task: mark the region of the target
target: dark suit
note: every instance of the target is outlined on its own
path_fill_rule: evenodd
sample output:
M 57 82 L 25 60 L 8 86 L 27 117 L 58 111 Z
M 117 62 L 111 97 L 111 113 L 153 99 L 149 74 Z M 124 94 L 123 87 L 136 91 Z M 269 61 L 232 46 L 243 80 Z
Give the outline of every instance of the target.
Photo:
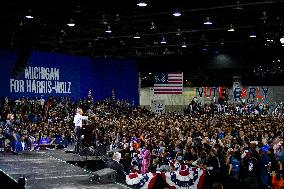
M 109 160 L 106 164 L 107 167 L 116 171 L 116 181 L 122 183 L 124 183 L 126 178 L 126 176 L 124 172 L 124 168 L 123 165 L 118 162 L 114 160 Z

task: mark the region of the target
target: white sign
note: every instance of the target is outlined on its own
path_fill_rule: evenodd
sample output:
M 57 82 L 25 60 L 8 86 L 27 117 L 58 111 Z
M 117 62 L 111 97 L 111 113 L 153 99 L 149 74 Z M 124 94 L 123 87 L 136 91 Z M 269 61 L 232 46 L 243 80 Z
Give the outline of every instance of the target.
M 29 66 L 25 68 L 25 76 L 24 80 L 10 79 L 10 92 L 17 93 L 22 93 L 26 92 L 31 93 L 59 93 L 66 94 L 71 93 L 71 85 L 72 83 L 68 81 L 60 81 L 60 70 L 56 68 L 34 67 Z
M 165 100 L 152 100 L 151 103 L 151 111 L 157 114 L 161 114 L 165 113 Z

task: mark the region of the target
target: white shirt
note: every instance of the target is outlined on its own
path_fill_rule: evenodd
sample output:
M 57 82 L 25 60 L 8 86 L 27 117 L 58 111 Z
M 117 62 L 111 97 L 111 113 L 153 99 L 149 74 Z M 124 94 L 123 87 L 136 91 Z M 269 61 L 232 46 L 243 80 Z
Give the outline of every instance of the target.
M 88 116 L 83 116 L 78 113 L 77 113 L 74 118 L 73 124 L 74 122 L 76 128 L 77 127 L 82 127 L 82 121 L 84 120 L 88 120 Z

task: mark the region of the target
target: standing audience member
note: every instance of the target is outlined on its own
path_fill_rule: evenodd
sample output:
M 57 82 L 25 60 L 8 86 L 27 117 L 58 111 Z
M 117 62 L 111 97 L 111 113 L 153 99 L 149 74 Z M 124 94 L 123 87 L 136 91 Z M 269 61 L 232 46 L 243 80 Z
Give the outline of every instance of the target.
M 142 162 L 141 173 L 144 174 L 148 172 L 148 168 L 151 162 L 151 146 L 152 145 L 148 144 L 145 149 L 142 149 L 141 153 L 140 153 L 143 159 Z

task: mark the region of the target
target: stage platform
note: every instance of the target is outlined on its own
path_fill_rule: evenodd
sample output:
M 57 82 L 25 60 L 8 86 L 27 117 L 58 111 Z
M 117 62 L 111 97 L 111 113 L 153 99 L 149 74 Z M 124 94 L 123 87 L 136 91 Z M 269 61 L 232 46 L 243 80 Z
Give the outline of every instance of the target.
M 77 188 L 84 189 L 102 189 L 106 188 L 111 189 L 122 189 L 128 187 L 118 184 L 105 184 L 103 185 L 95 183 L 89 182 L 89 178 L 92 174 L 92 172 L 68 163 L 66 161 L 85 161 L 87 157 L 76 155 L 78 154 L 67 153 L 63 150 L 46 150 L 48 151 L 29 152 L 25 152 L 21 154 L 15 155 L 9 153 L 0 155 L 0 171 L 17 181 L 19 177 L 23 176 L 27 178 L 27 188 L 43 189 L 47 188 L 58 189 L 56 188 L 69 189 L 73 189 Z M 95 160 L 100 158 L 93 156 L 88 156 L 87 159 L 90 160 Z M 0 187 L 1 188 L 5 186 Z

